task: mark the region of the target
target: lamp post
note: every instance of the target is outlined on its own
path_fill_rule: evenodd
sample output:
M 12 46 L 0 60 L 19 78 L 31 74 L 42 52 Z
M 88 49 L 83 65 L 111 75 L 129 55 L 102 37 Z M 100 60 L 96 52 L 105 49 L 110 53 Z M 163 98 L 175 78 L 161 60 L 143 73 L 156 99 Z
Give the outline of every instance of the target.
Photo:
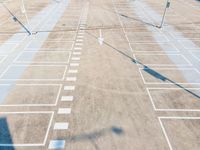
M 167 0 L 166 6 L 164 11 L 161 23 L 159 27 L 159 28 L 163 28 L 161 27 L 163 26 L 166 14 L 168 8 L 170 8 L 170 3 L 171 5 L 170 0 Z

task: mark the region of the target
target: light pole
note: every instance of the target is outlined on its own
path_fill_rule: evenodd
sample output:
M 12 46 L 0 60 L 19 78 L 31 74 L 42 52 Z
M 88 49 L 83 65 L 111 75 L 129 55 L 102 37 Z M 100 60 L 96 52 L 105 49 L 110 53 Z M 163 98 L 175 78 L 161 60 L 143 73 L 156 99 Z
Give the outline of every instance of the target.
M 163 28 L 162 27 L 164 23 L 165 18 L 167 10 L 170 6 L 171 2 L 170 4 L 170 0 L 167 0 L 166 6 L 164 11 L 161 23 L 159 27 L 159 28 Z

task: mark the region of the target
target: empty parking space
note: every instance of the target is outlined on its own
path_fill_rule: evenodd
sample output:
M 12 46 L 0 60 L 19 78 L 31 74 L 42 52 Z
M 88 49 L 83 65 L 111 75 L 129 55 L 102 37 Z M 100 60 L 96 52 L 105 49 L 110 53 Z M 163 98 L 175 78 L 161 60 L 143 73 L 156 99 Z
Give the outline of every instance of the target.
M 178 52 L 178 49 L 171 43 L 159 43 L 161 44 L 153 43 L 132 43 L 131 46 L 134 52 L 145 52 L 143 53 L 150 52 L 148 53 L 153 52 L 166 52 L 164 51 L 171 52 Z M 163 47 L 165 50 L 165 51 L 162 49 Z
M 62 50 L 67 50 L 65 51 L 70 50 L 71 50 L 74 42 L 64 41 L 60 41 L 62 42 L 58 41 L 54 42 L 55 41 L 46 41 L 48 42 L 44 42 L 44 43 L 40 49 L 40 50 L 53 51 Z M 27 48 L 26 50 L 33 50 L 37 49 L 38 45 L 38 43 L 37 45 L 38 41 L 33 41 Z
M 0 119 L 1 126 L 0 127 L 1 131 L 0 142 L 0 146 L 11 146 L 11 148 L 15 146 L 26 146 L 43 145 L 45 144 L 53 116 L 53 112 L 10 112 L 12 113 L 6 112 L 1 112 Z
M 58 101 L 61 88 L 61 85 L 57 84 L 18 84 L 14 85 L 8 84 L 4 84 L 6 85 L 0 85 L 1 92 L 0 99 L 0 106 L 48 106 L 55 105 L 57 102 Z
M 35 63 L 69 63 L 69 59 L 71 54 L 71 52 L 63 51 L 41 51 L 37 52 L 33 51 L 25 51 L 27 52 L 22 52 L 17 58 L 15 61 L 17 63 L 32 63 L 30 62 Z
M 11 65 L 11 66 L 7 68 L 7 69 L 1 76 L 1 80 L 62 80 L 64 79 L 64 75 L 66 70 L 66 66 L 58 65 Z
M 199 99 L 200 95 L 200 89 L 196 88 L 186 88 L 182 87 L 184 88 L 148 88 L 148 93 L 154 109 L 160 111 L 200 111 L 200 103 Z
M 169 55 L 165 54 L 135 54 L 136 59 L 140 62 L 141 62 L 145 65 L 150 66 L 188 66 L 192 65 L 188 61 L 183 55 L 177 54 L 167 54 Z
M 198 70 L 197 69 L 193 69 L 189 68 L 188 69 L 168 68 L 143 68 L 145 69 L 140 68 L 140 72 L 143 79 L 144 83 L 149 84 L 185 84 L 200 84 L 200 77 L 199 79 L 200 74 Z

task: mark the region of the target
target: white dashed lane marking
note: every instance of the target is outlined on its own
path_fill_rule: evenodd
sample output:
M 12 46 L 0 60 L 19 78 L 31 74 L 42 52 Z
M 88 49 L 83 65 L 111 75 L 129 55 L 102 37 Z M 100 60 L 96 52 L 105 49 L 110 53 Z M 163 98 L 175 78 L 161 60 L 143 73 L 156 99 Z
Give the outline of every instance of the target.
M 69 123 L 61 122 L 56 122 L 54 125 L 54 130 L 67 130 L 69 125 Z
M 72 96 L 62 96 L 61 101 L 73 101 L 74 99 L 74 97 Z
M 58 113 L 59 114 L 71 114 L 71 108 L 59 108 Z
M 70 63 L 70 66 L 76 67 L 79 66 L 79 63 Z
M 65 146 L 65 140 L 51 140 L 49 145 L 48 149 L 63 149 Z
M 68 73 L 78 73 L 78 70 L 69 70 Z
M 76 81 L 78 79 L 75 77 L 67 77 L 66 80 L 69 81 Z

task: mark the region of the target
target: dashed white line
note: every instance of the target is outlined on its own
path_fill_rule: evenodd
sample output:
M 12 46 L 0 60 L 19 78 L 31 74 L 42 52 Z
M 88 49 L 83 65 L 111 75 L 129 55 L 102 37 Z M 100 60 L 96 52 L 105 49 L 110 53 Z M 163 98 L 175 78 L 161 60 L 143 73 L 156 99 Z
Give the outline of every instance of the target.
M 70 59 L 76 61 L 80 60 L 80 57 L 73 57 Z
M 81 52 L 73 52 L 73 55 L 81 55 Z
M 48 149 L 64 149 L 65 145 L 65 140 L 51 140 L 49 145 Z
M 78 73 L 78 70 L 74 70 L 76 69 L 72 70 L 72 69 L 67 72 L 69 73 Z
M 67 77 L 66 80 L 69 81 L 76 81 L 78 79 L 75 77 Z
M 66 101 L 73 101 L 74 99 L 74 97 L 72 96 L 62 96 L 61 101 L 65 102 Z
M 56 122 L 54 125 L 54 130 L 67 130 L 69 125 L 69 123 L 65 122 L 67 123 L 63 122 Z
M 59 108 L 58 113 L 59 114 L 71 114 L 71 108 Z
M 74 50 L 82 50 L 82 48 L 80 47 L 75 47 Z
M 79 63 L 70 63 L 70 66 L 76 67 L 79 66 Z
M 75 90 L 75 86 L 64 86 L 64 90 Z

